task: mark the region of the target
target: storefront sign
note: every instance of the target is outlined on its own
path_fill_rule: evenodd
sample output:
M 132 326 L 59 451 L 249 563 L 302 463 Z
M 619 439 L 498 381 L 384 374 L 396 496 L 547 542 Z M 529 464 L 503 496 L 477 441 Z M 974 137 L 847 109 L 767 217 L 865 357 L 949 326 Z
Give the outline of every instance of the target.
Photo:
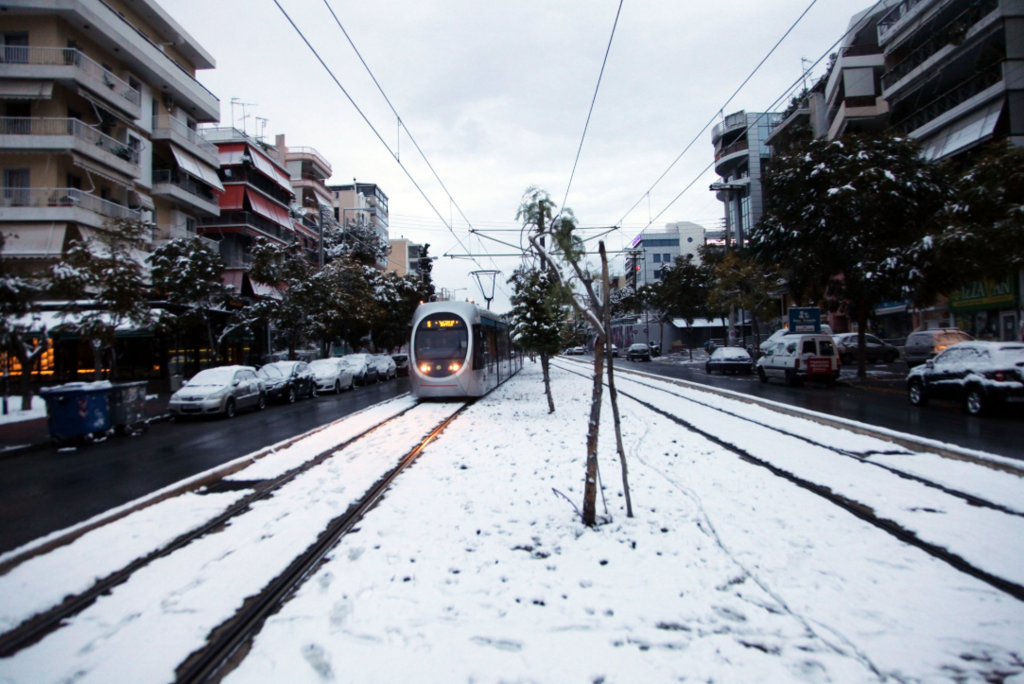
M 792 308 L 788 310 L 789 320 L 789 331 L 792 333 L 821 333 L 821 314 L 819 308 Z
M 1015 308 L 1019 300 L 1017 280 L 1013 274 L 1008 274 L 999 280 L 986 279 L 975 282 L 959 290 L 953 292 L 950 297 L 950 310 L 956 313 L 960 313 L 993 309 L 1006 309 Z

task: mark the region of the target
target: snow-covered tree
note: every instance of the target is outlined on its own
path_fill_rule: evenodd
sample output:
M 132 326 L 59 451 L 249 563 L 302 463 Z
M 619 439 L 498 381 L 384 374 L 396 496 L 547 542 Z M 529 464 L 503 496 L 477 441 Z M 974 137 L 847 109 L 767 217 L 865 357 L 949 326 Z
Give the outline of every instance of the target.
M 116 372 L 115 334 L 117 330 L 126 326 L 136 329 L 150 329 L 156 323 L 149 306 L 149 288 L 141 258 L 147 236 L 151 233 L 152 226 L 142 221 L 121 218 L 108 220 L 102 229 L 96 230 L 94 240 L 74 240 L 61 260 L 51 268 L 50 294 L 66 300 L 62 308 L 63 322 L 54 328 L 56 332 L 69 332 L 93 344 L 95 376 L 97 380 L 102 378 L 103 352 L 109 350 L 111 357 L 111 376 Z
M 549 360 L 551 356 L 557 354 L 561 345 L 560 331 L 565 319 L 564 296 L 558 284 L 549 271 L 520 267 L 508 281 L 514 287 L 511 299 L 512 309 L 511 314 L 512 332 L 522 348 L 540 354 L 546 396 L 550 413 L 556 411 L 550 386 Z
M 243 325 L 251 325 L 259 321 L 275 329 L 289 351 L 289 358 L 294 358 L 295 350 L 305 344 L 313 327 L 312 312 L 320 294 L 312 278 L 313 268 L 304 257 L 297 241 L 283 246 L 258 238 L 253 248 L 253 261 L 248 274 L 253 281 L 272 287 L 277 295 L 262 299 L 240 313 Z
M 920 156 L 917 145 L 910 140 L 890 137 L 853 136 L 842 140 L 809 140 L 772 159 L 765 175 L 766 210 L 760 224 L 750 232 L 750 245 L 761 261 L 787 269 L 791 286 L 824 292 L 832 306 L 845 305 L 852 318 L 858 321 L 860 344 L 858 375 L 865 376 L 864 337 L 869 313 L 883 301 L 904 297 L 919 276 L 911 261 L 913 247 L 933 232 L 946 194 L 940 172 Z
M 708 308 L 715 311 L 744 310 L 749 312 L 756 320 L 766 324 L 778 315 L 777 306 L 774 294 L 778 287 L 778 276 L 773 268 L 758 263 L 743 250 L 731 249 L 723 254 L 721 259 L 713 267 L 707 295 Z M 754 325 L 756 345 L 760 345 L 759 326 Z
M 710 283 L 708 270 L 695 263 L 691 254 L 677 256 L 671 265 L 662 268 L 662 277 L 654 293 L 655 305 L 667 315 L 662 318 L 664 324 L 666 317 L 669 323 L 676 318 L 684 320 L 688 329 L 695 319 L 707 315 Z M 689 350 L 692 361 L 692 344 Z
M 49 347 L 47 331 L 36 322 L 34 315 L 37 311 L 36 300 L 42 290 L 42 285 L 37 279 L 17 276 L 12 272 L 9 260 L 2 257 L 6 236 L 0 232 L 0 351 L 17 359 L 21 370 L 19 387 L 22 398 L 22 410 L 31 410 L 31 374 L 37 362 Z M 7 398 L 5 393 L 3 398 L 5 410 Z
M 411 322 L 415 310 L 423 299 L 424 291 L 422 279 L 415 275 L 398 276 L 393 270 L 381 273 L 369 267 L 370 279 L 376 311 L 372 327 L 373 342 L 377 348 L 386 351 L 396 349 L 409 342 L 411 335 Z
M 159 313 L 158 325 L 165 330 L 202 329 L 206 335 L 210 350 L 216 348 L 210 312 L 223 305 L 231 294 L 231 288 L 223 283 L 224 264 L 220 255 L 196 236 L 171 240 L 156 249 L 147 259 L 151 267 L 150 275 L 154 294 L 165 299 L 170 306 Z

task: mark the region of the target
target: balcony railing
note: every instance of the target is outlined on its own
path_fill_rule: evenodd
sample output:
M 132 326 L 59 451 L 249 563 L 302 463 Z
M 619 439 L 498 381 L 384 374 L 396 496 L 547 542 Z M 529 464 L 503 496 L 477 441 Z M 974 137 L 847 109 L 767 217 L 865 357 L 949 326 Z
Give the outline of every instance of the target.
M 146 34 L 135 26 L 125 17 L 123 13 L 115 9 L 102 0 L 99 1 L 105 6 L 117 17 L 133 30 L 140 37 L 152 46 L 172 64 L 212 97 L 219 102 L 219 99 L 209 89 L 204 86 L 182 65 L 165 52 L 164 48 L 151 40 Z
M 741 151 L 748 150 L 749 148 L 749 140 L 745 137 L 717 152 L 715 156 L 716 161 L 722 157 Z
M 868 56 L 870 55 L 883 54 L 884 50 L 881 46 L 875 45 L 856 45 L 843 48 L 840 53 L 844 57 Z
M 79 207 L 108 218 L 116 218 L 141 220 L 141 212 L 95 196 L 74 188 L 4 188 L 2 195 L 2 206 L 6 208 L 23 207 L 35 208 L 52 207 Z
M 74 48 L 30 47 L 9 46 L 0 51 L 3 63 L 51 66 L 63 66 L 72 67 L 93 81 L 100 83 L 133 105 L 141 106 L 141 93 L 97 62 L 87 56 L 79 50 Z
M 0 117 L 0 135 L 53 136 L 72 136 L 103 149 L 132 164 L 140 165 L 140 154 L 139 150 L 119 141 L 76 119 L 12 117 Z
M 1000 82 L 1003 77 L 1001 61 L 995 63 L 983 69 L 973 77 L 959 84 L 936 97 L 923 106 L 914 110 L 912 114 L 901 119 L 892 125 L 891 129 L 899 134 L 907 134 L 921 127 L 974 96 Z
M 718 124 L 713 128 L 712 135 L 713 139 L 718 138 L 726 129 L 739 125 L 746 124 L 746 111 L 742 112 L 738 112 L 725 117 L 724 121 Z
M 154 184 L 165 183 L 173 185 L 201 199 L 214 204 L 218 203 L 217 196 L 207 187 L 171 170 L 162 169 L 153 171 L 153 180 Z
M 252 212 L 238 211 L 223 213 L 217 217 L 203 217 L 199 219 L 199 227 L 207 232 L 214 232 L 217 228 L 239 226 L 249 226 L 268 236 L 290 243 L 295 240 L 294 232 L 264 217 Z
M 332 168 L 330 163 L 315 149 L 311 147 L 288 147 L 288 155 L 297 154 L 303 154 L 312 156 L 325 168 L 329 170 Z
M 950 44 L 958 44 L 969 29 L 990 13 L 998 8 L 998 0 L 981 0 L 947 22 L 941 27 L 929 32 L 929 38 L 882 76 L 882 87 L 888 89 L 935 54 Z
M 185 139 L 199 148 L 215 157 L 218 155 L 218 149 L 215 145 L 208 141 L 195 129 L 190 128 L 183 122 L 175 117 L 163 115 L 153 117 L 152 123 L 154 131 L 168 131 Z

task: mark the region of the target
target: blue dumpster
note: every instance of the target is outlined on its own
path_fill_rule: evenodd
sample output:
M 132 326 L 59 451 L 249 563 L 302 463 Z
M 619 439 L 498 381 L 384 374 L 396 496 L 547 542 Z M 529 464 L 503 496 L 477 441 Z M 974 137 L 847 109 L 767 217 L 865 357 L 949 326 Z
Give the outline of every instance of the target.
M 59 443 L 68 442 L 93 434 L 106 432 L 110 426 L 108 395 L 112 387 L 108 380 L 90 383 L 77 382 L 40 390 L 40 395 L 46 400 L 50 436 Z

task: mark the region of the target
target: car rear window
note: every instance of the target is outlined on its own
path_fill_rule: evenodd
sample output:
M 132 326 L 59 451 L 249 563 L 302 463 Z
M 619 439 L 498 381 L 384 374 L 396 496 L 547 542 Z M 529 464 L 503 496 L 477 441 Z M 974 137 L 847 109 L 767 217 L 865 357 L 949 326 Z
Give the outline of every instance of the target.
M 829 340 L 823 340 L 819 342 L 819 356 L 834 356 L 835 352 L 833 342 Z

